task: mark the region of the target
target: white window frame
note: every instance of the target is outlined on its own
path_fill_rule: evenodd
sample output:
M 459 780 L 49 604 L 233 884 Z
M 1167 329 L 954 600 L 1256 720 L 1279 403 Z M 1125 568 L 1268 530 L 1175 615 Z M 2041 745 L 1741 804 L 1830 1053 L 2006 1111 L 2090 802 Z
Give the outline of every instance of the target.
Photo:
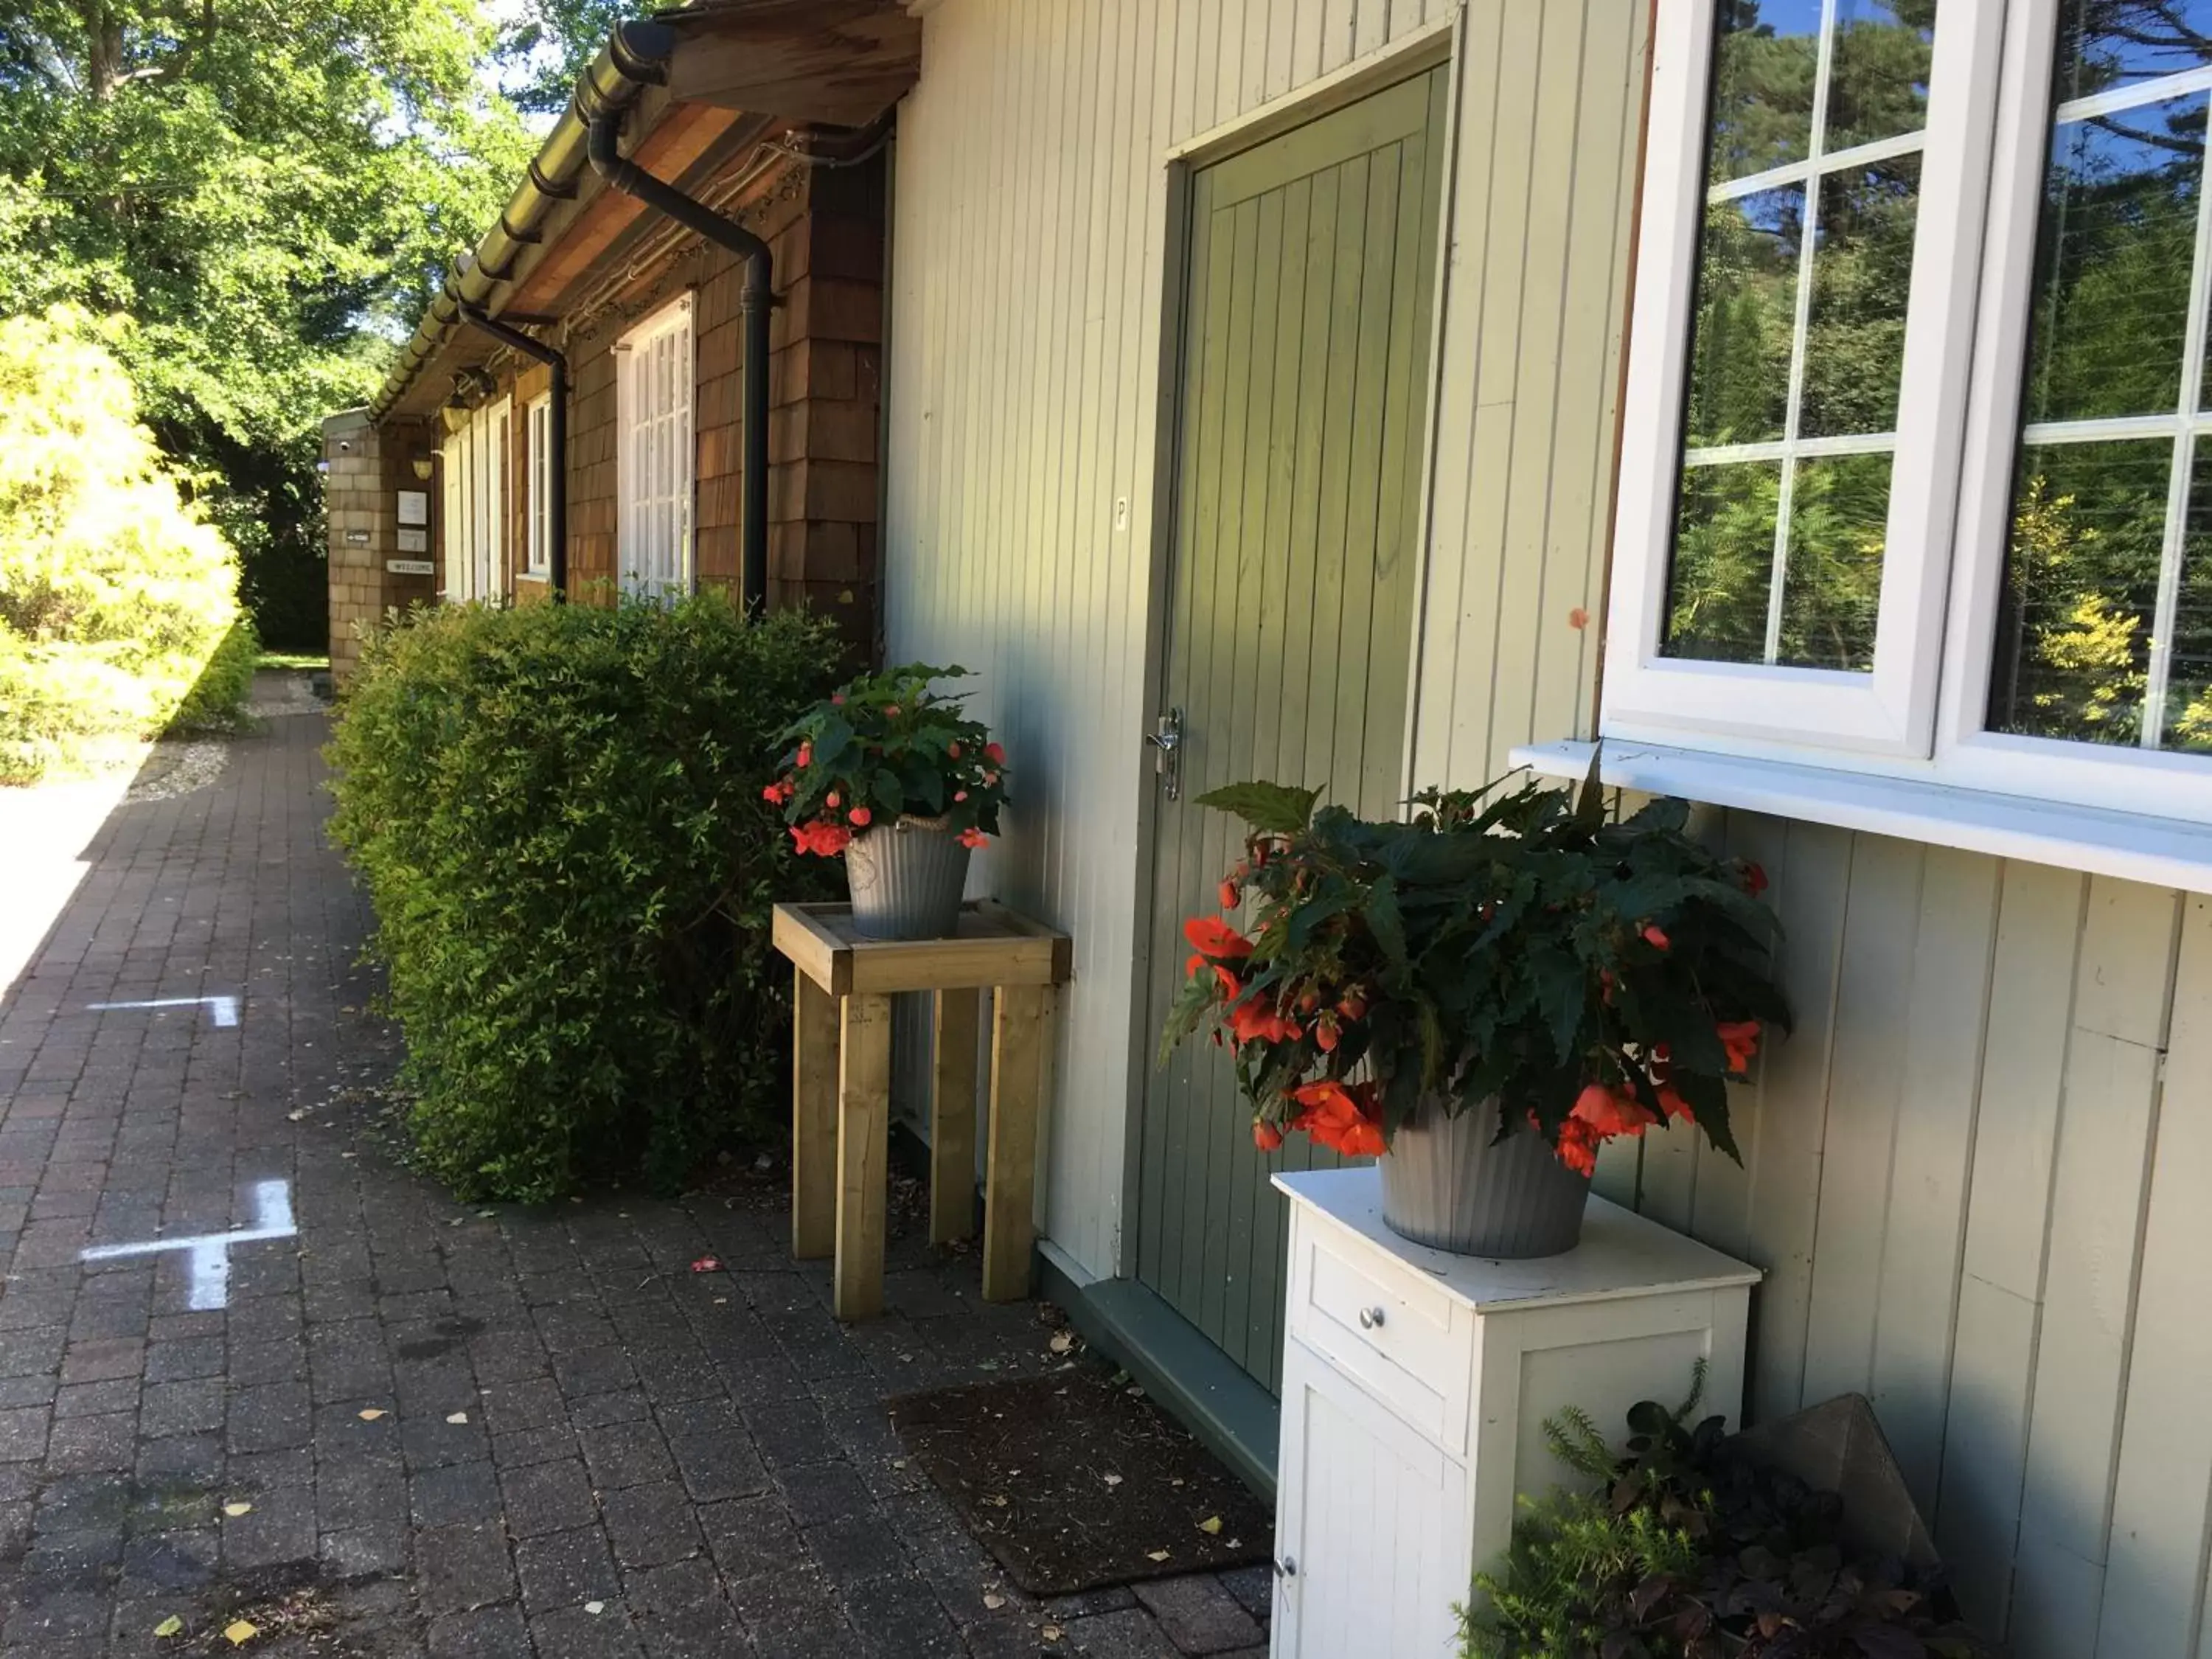
M 1945 0 L 1933 60 L 1875 665 L 1870 674 L 1688 660 L 1659 654 L 1673 547 L 1697 252 L 1703 216 L 1715 0 L 1666 0 L 1655 27 L 1647 156 L 1615 523 L 1600 729 L 1604 737 L 1679 749 L 2212 823 L 2212 758 L 1984 731 L 2000 583 L 2006 555 L 2033 258 L 2050 125 L 2051 62 L 2060 0 Z M 2212 188 L 2201 191 L 2192 349 L 2202 354 L 2212 241 Z
M 692 295 L 687 292 L 624 332 L 616 344 L 617 395 L 617 574 L 623 592 L 665 600 L 690 592 L 695 579 L 693 533 L 696 465 L 693 399 L 696 373 Z M 657 372 L 667 377 L 655 385 Z
M 1948 781 L 1993 792 L 2048 797 L 2212 823 L 2212 757 L 1987 732 L 1983 720 L 1994 663 L 1997 599 L 2003 573 L 2029 312 L 2029 284 L 1987 284 L 1976 330 L 1984 344 L 1976 362 L 1961 494 L 1962 505 L 1935 764 Z M 2046 98 L 2060 0 L 2013 0 L 2004 60 L 1988 244 L 1993 267 L 2026 270 L 2033 258 L 2042 191 L 2046 131 L 2054 116 Z M 2185 386 L 2196 384 L 2206 354 L 2207 309 L 2212 303 L 2212 189 L 2200 185 L 2193 284 L 2183 373 Z M 2179 534 L 2186 502 L 2169 495 L 2168 540 Z M 2176 568 L 2170 560 L 2159 621 L 2170 617 Z M 2179 418 L 2158 416 L 2142 422 L 2155 435 L 2172 435 Z M 2185 492 L 2189 457 L 2185 453 L 2169 484 Z M 2191 76 L 2199 91 L 2212 86 L 2212 70 Z M 2200 434 L 2212 426 L 2212 417 L 2200 413 L 2194 425 Z
M 526 565 L 527 574 L 541 578 L 550 575 L 550 504 L 553 484 L 551 448 L 551 395 L 545 392 L 530 401 L 525 410 L 526 441 Z
M 511 400 L 502 397 L 477 410 L 441 446 L 444 574 L 442 597 L 451 602 L 503 602 L 510 592 L 508 542 L 512 519 L 511 470 Z

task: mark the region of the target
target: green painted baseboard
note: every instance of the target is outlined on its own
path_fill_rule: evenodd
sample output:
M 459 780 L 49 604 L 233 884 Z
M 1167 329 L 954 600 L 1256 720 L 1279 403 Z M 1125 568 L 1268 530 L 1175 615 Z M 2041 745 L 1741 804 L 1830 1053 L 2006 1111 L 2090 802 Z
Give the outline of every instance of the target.
M 1153 1291 L 1133 1279 L 1102 1280 L 1080 1287 L 1046 1258 L 1043 1262 L 1046 1296 L 1063 1307 L 1091 1344 L 1123 1367 L 1255 1492 L 1272 1502 L 1275 1494 L 1279 1401 Z

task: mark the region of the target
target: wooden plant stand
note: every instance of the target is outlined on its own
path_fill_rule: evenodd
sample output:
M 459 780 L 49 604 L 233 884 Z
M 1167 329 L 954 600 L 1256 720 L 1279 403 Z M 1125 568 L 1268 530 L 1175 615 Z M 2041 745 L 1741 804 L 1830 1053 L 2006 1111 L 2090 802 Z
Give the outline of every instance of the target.
M 1069 978 L 1072 953 L 1069 938 L 994 903 L 966 905 L 954 939 L 888 942 L 856 936 L 845 903 L 778 904 L 774 912 L 772 943 L 795 966 L 792 1251 L 800 1260 L 834 1256 L 834 1311 L 842 1320 L 872 1316 L 882 1310 L 891 1055 L 891 996 L 902 993 L 933 993 L 934 1032 L 931 1152 L 931 1241 L 948 1243 L 972 1231 L 977 1041 L 981 988 L 994 990 L 981 1292 L 988 1301 L 1020 1300 L 1029 1291 L 1036 1120 L 1048 1054 L 1050 988 Z

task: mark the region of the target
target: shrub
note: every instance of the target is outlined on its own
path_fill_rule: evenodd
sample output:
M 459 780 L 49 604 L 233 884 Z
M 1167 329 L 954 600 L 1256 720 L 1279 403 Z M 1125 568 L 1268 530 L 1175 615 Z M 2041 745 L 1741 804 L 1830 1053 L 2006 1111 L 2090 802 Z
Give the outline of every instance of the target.
M 674 1185 L 718 1142 L 784 1118 L 788 1097 L 788 978 L 768 945 L 773 902 L 820 896 L 836 874 L 817 860 L 800 866 L 769 801 L 771 739 L 836 678 L 840 643 L 831 624 L 795 614 L 748 625 L 726 599 L 712 592 L 676 605 L 460 607 L 416 611 L 373 635 L 342 696 L 331 757 L 337 771 L 333 833 L 365 881 L 378 913 L 374 949 L 389 967 L 390 1001 L 406 1033 L 413 1139 L 421 1162 L 465 1195 L 544 1200 L 594 1176 L 643 1170 L 657 1186 Z
M 0 319 L 0 781 L 19 782 L 100 759 L 104 753 L 159 733 L 183 710 L 201 724 L 219 723 L 244 700 L 254 650 L 250 627 L 240 630 L 236 556 L 221 535 L 185 504 L 179 478 L 164 465 L 150 434 L 137 422 L 132 385 L 112 351 L 106 326 L 64 307 L 41 316 Z

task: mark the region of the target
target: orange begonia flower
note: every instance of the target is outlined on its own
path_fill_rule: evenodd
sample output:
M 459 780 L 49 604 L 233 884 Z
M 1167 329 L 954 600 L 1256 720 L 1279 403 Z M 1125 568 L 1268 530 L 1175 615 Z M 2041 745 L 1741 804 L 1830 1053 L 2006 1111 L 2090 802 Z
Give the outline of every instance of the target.
M 1556 1148 L 1557 1156 L 1568 1168 L 1586 1177 L 1594 1174 L 1597 1146 L 1601 1137 L 1587 1121 L 1570 1116 L 1561 1126 Z
M 1194 948 L 1209 957 L 1235 960 L 1249 957 L 1253 948 L 1251 941 L 1220 919 L 1213 917 L 1193 917 L 1184 923 L 1184 936 Z
M 1642 938 L 1656 950 L 1663 952 L 1670 949 L 1670 940 L 1665 932 L 1656 924 L 1647 924 L 1642 930 Z
M 1639 1136 L 1656 1119 L 1629 1091 L 1592 1082 L 1582 1091 L 1571 1111 L 1570 1121 L 1587 1123 L 1601 1139 L 1618 1135 Z
M 1283 1143 L 1283 1133 L 1278 1127 L 1263 1120 L 1255 1121 L 1253 1127 L 1253 1137 L 1255 1148 L 1263 1152 L 1271 1152 L 1279 1148 Z
M 1293 1024 L 1282 1016 L 1265 994 L 1255 994 L 1231 1010 L 1230 1023 L 1232 1036 L 1239 1045 L 1255 1041 L 1279 1042 L 1295 1040 L 1298 1031 Z
M 1322 1079 L 1291 1091 L 1291 1098 L 1304 1109 L 1291 1127 L 1305 1131 L 1316 1141 L 1348 1156 L 1379 1156 L 1388 1149 L 1381 1128 L 1379 1109 L 1371 1084 L 1349 1087 L 1332 1079 Z
M 1750 1061 L 1756 1054 L 1761 1030 L 1759 1023 L 1754 1020 L 1718 1023 L 1715 1030 L 1727 1052 L 1729 1072 L 1741 1075 L 1747 1072 Z

